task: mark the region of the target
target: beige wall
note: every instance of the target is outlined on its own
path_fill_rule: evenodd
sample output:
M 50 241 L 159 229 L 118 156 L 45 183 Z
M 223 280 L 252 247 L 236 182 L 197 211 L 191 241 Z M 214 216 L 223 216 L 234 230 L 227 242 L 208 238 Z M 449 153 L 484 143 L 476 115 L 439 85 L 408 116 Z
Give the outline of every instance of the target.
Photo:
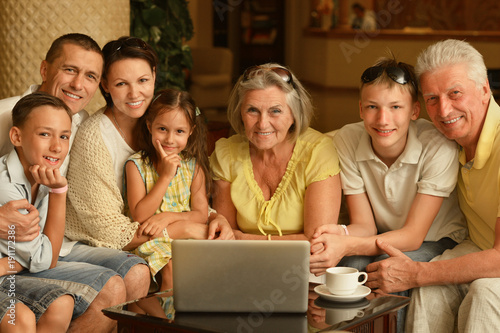
M 354 47 L 354 41 L 347 39 L 330 39 L 306 37 L 302 34 L 298 37 L 300 46 L 290 66 L 303 81 L 313 83 L 310 91 L 314 98 L 317 119 L 313 126 L 321 131 L 327 131 L 337 128 L 354 121 L 359 121 L 358 112 L 358 89 L 360 77 L 364 69 L 371 66 L 379 57 L 388 55 L 388 50 L 392 51 L 399 61 L 415 64 L 417 56 L 423 49 L 436 41 L 432 40 L 371 40 L 366 42 L 366 47 L 359 49 L 359 53 L 354 53 L 347 57 L 343 54 L 341 48 L 350 45 Z M 470 42 L 482 54 L 488 68 L 500 68 L 500 43 L 488 42 Z M 422 117 L 428 118 L 424 106 L 421 113 Z M 324 89 L 316 89 L 317 85 Z
M 300 36 L 300 43 L 303 47 L 298 53 L 297 65 L 291 64 L 304 80 L 329 87 L 351 87 L 356 88 L 359 84 L 359 79 L 364 69 L 372 65 L 379 57 L 388 55 L 389 50 L 393 52 L 399 61 L 415 64 L 417 55 L 425 48 L 436 41 L 432 40 L 405 40 L 375 39 L 367 41 L 365 48 L 356 48 L 356 43 L 349 39 L 329 39 Z M 488 68 L 500 68 L 500 43 L 488 42 L 470 42 L 478 51 L 483 54 L 485 62 Z M 347 56 L 343 54 L 342 49 L 351 47 L 359 52 Z
M 32 84 L 41 84 L 41 78 L 39 72 L 40 65 L 53 40 L 64 34 L 72 32 L 78 32 L 91 35 L 102 48 L 107 41 L 129 34 L 130 22 L 130 13 L 129 0 L 108 0 L 104 1 L 96 0 L 1 0 L 0 24 L 0 98 L 8 97 L 22 94 Z M 86 109 L 92 112 L 105 103 L 99 91 Z

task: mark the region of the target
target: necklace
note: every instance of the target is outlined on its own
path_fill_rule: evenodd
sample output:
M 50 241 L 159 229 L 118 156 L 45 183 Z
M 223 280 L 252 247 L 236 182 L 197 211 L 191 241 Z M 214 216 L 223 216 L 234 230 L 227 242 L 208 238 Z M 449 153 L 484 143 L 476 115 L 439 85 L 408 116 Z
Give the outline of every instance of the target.
M 113 109 L 111 109 L 111 113 L 113 118 L 114 123 L 116 126 L 118 130 L 125 142 L 127 142 L 126 138 L 124 134 L 115 117 Z

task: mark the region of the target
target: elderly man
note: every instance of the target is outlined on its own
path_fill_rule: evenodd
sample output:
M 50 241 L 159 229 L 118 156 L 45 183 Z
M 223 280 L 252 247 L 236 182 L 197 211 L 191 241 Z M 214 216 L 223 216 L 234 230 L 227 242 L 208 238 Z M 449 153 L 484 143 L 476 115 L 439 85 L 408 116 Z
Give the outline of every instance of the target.
M 116 323 L 102 314 L 100 309 L 146 295 L 149 284 L 149 270 L 142 259 L 120 251 L 103 248 L 95 248 L 79 243 L 66 240 L 62 244 L 58 265 L 54 268 L 34 274 L 24 271 L 18 274 L 43 279 L 62 286 L 78 296 L 73 314 L 73 321 L 69 329 L 79 331 L 83 330 L 104 332 L 112 330 Z M 21 96 L 0 100 L 0 151 L 2 155 L 8 152 L 12 147 L 8 136 L 9 130 L 12 125 L 11 110 L 20 98 L 36 91 L 43 91 L 59 98 L 66 103 L 73 113 L 71 143 L 79 126 L 88 116 L 84 108 L 92 98 L 98 88 L 103 68 L 103 59 L 100 47 L 91 37 L 81 34 L 74 33 L 60 36 L 54 41 L 41 64 L 40 70 L 42 85 L 33 85 Z M 39 233 L 37 209 L 25 200 L 19 200 L 0 204 L 0 237 L 7 238 L 10 225 L 15 227 L 15 242 L 30 241 Z M 27 209 L 28 214 L 24 215 L 17 210 Z
M 379 292 L 394 292 L 411 288 L 421 287 L 414 290 L 406 323 L 407 332 L 453 332 L 456 327 L 459 332 L 492 332 L 500 328 L 500 278 L 500 108 L 491 96 L 485 65 L 481 54 L 466 42 L 455 40 L 445 40 L 430 46 L 418 57 L 416 71 L 420 78 L 423 96 L 428 113 L 437 128 L 448 138 L 457 142 L 460 147 L 459 159 L 460 167 L 458 182 L 459 202 L 468 224 L 470 238 L 428 263 L 414 262 L 389 245 L 379 242 L 378 246 L 392 257 L 368 266 L 369 277 L 367 285 Z

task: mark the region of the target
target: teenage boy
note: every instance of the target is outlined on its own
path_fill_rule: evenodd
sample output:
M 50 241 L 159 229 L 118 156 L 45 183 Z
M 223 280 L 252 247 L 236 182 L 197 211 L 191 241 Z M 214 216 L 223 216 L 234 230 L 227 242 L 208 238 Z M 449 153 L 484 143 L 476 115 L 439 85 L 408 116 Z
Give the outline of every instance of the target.
M 415 262 L 387 243 L 382 242 L 378 244 L 391 258 L 367 266 L 369 274 L 367 285 L 377 292 L 394 292 L 415 287 L 408 312 L 406 332 L 496 332 L 500 326 L 498 306 L 500 300 L 500 108 L 491 94 L 485 62 L 481 54 L 467 42 L 451 39 L 432 44 L 420 54 L 417 60 L 416 71 L 419 76 L 427 112 L 438 130 L 449 139 L 457 142 L 460 147 L 459 159 L 460 167 L 457 185 L 460 207 L 466 217 L 470 237 L 429 263 Z
M 73 314 L 74 302 L 72 295 L 61 287 L 42 280 L 11 276 L 7 279 L 3 276 L 24 269 L 34 273 L 56 267 L 64 235 L 67 182 L 59 170 L 69 150 L 69 139 L 71 135 L 71 111 L 62 101 L 57 98 L 44 93 L 35 93 L 22 99 L 14 108 L 12 113 L 13 125 L 8 134 L 15 149 L 0 159 L 0 206 L 12 200 L 25 199 L 34 204 L 40 215 L 40 228 L 42 232 L 33 241 L 15 242 L 15 228 L 7 240 L 0 239 L 0 276 L 0 305 L 0 314 L 3 330 L 12 332 L 17 324 L 30 331 L 47 329 L 51 331 L 64 332 L 68 329 Z M 20 313 L 16 320 L 7 314 L 10 305 L 21 301 L 28 309 L 21 310 L 24 306 L 19 306 Z M 57 312 L 50 310 L 51 306 L 60 308 Z M 58 306 L 61 301 L 64 306 Z M 39 323 L 33 327 L 35 322 Z
M 456 144 L 442 136 L 429 121 L 418 118 L 420 110 L 418 98 L 418 86 L 412 66 L 384 57 L 364 72 L 361 78 L 360 100 L 359 105 L 362 122 L 344 126 L 333 138 L 340 159 L 342 185 L 349 214 L 349 225 L 325 225 L 317 228 L 312 239 L 311 273 L 322 274 L 327 268 L 338 265 L 349 266 L 364 270 L 370 262 L 381 260 L 383 252 L 376 246 L 376 240 L 380 239 L 407 253 L 413 260 L 428 261 L 448 248 L 452 248 L 466 236 L 463 217 L 459 209 L 455 190 L 458 167 L 456 160 L 458 152 Z

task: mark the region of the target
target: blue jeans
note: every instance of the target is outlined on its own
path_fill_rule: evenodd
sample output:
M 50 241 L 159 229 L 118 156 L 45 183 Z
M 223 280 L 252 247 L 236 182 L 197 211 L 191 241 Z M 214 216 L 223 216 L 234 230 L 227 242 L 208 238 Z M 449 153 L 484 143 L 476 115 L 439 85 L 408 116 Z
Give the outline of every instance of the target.
M 29 273 L 29 271 L 22 271 L 19 275 L 39 278 L 47 283 L 56 284 L 61 286 L 75 295 L 75 306 L 72 319 L 76 318 L 83 314 L 110 278 L 116 275 L 120 275 L 123 278 L 134 265 L 141 264 L 146 264 L 143 259 L 135 255 L 123 251 L 100 247 L 93 247 L 81 243 L 77 243 L 68 255 L 63 257 L 59 257 L 57 266 L 51 269 L 35 273 Z
M 446 237 L 436 241 L 424 241 L 419 249 L 414 251 L 404 252 L 404 254 L 414 261 L 427 262 L 437 256 L 442 254 L 445 250 L 453 248 L 458 244 L 450 238 Z M 354 267 L 361 271 L 365 271 L 368 264 L 386 259 L 389 257 L 386 253 L 382 255 L 374 256 L 353 256 L 345 257 L 339 262 L 338 266 Z M 397 324 L 397 332 L 404 332 L 406 312 L 406 306 L 398 311 Z M 394 294 L 408 297 L 410 294 L 408 290 L 396 293 Z
M 441 254 L 448 249 L 454 248 L 457 244 L 456 242 L 446 236 L 438 241 L 424 241 L 419 249 L 414 251 L 404 252 L 404 254 L 414 261 L 427 262 Z M 390 257 L 386 254 L 375 256 L 351 256 L 345 257 L 339 262 L 338 266 L 354 267 L 361 271 L 365 271 L 368 264 L 386 259 Z
M 68 294 L 74 296 L 64 288 L 58 285 L 40 282 L 40 279 L 12 275 L 6 276 L 0 286 L 0 322 L 9 311 L 10 313 L 9 307 L 16 303 L 20 302 L 26 305 L 35 315 L 37 322 L 53 301 L 59 297 Z M 17 317 L 16 320 L 22 320 L 22 318 Z

